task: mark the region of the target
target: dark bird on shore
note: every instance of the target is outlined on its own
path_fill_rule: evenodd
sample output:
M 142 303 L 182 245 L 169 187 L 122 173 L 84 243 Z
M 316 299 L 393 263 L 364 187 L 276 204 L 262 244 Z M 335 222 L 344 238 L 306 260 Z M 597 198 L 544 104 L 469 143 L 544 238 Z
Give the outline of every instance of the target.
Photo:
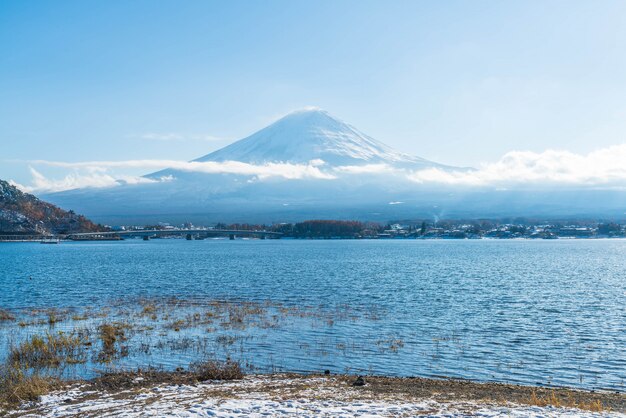
M 365 381 L 363 377 L 362 376 L 358 376 L 356 380 L 353 382 L 352 386 L 363 386 L 365 385 Z

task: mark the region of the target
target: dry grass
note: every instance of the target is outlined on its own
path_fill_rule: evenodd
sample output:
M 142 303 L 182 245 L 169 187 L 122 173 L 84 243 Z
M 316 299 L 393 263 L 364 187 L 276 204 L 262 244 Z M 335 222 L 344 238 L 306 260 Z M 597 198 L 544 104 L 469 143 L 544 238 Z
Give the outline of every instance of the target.
M 251 325 L 255 324 L 262 323 L 259 319 L 267 314 L 267 310 L 258 304 L 250 302 L 245 302 L 241 303 L 223 303 L 215 307 L 218 314 L 223 314 L 223 319 L 220 325 L 224 328 L 244 329 Z
M 18 339 L 10 350 L 8 360 L 24 371 L 22 378 L 15 380 L 33 388 L 32 394 L 45 386 L 40 372 L 60 374 L 70 369 L 72 363 L 81 363 L 89 359 L 94 367 L 96 363 L 115 365 L 117 360 L 129 354 L 146 353 L 155 350 L 175 356 L 184 352 L 201 355 L 215 349 L 215 353 L 228 352 L 234 353 L 239 347 L 233 346 L 241 339 L 241 353 L 250 349 L 243 340 L 257 338 L 240 331 L 248 329 L 290 326 L 293 318 L 310 318 L 309 325 L 313 327 L 331 326 L 352 318 L 360 312 L 347 307 L 328 310 L 313 306 L 287 306 L 269 301 L 263 303 L 239 301 L 200 301 L 179 299 L 170 301 L 146 300 L 130 307 L 114 308 L 109 316 L 110 309 L 73 311 L 46 308 L 35 310 L 28 316 L 21 310 L 6 311 L 0 308 L 0 321 L 15 321 L 2 325 L 3 329 L 37 325 L 44 326 L 55 323 L 57 319 L 89 320 L 80 331 L 78 329 L 67 335 L 49 330 L 50 334 L 28 337 L 28 333 L 19 330 Z M 502 399 L 510 399 L 518 403 L 541 406 L 574 407 L 591 411 L 621 410 L 624 401 L 594 394 L 579 394 L 575 391 L 553 390 L 538 387 L 534 393 L 530 389 L 512 389 L 510 393 L 502 390 Z M 184 373 L 186 377 L 192 380 L 237 379 L 243 377 L 242 367 L 249 367 L 244 363 L 210 361 L 197 364 Z M 304 341 L 299 345 L 303 352 L 323 356 L 340 349 L 344 355 L 370 347 L 353 342 L 320 343 L 315 349 Z M 397 353 L 404 349 L 405 343 L 398 335 L 388 334 L 374 341 L 374 348 L 383 353 Z M 460 339 L 454 335 L 432 339 L 437 343 L 457 343 Z M 183 329 L 200 327 L 213 335 L 195 336 L 195 332 L 187 333 Z M 369 315 L 366 310 L 362 318 L 379 319 L 378 315 Z M 429 387 L 434 384 L 428 381 L 423 387 Z M 111 318 L 98 321 L 94 318 L 107 317 Z M 172 330 L 182 332 L 172 336 Z M 484 398 L 492 395 L 486 390 Z
M 10 312 L 4 309 L 0 309 L 0 322 L 5 321 L 11 321 L 15 320 L 15 316 Z
M 394 353 L 398 352 L 402 348 L 404 347 L 404 340 L 397 338 L 390 338 L 386 339 L 382 339 L 375 342 L 381 352 L 388 350 Z
M 577 402 L 577 407 L 584 410 L 587 410 L 595 412 L 601 412 L 605 410 L 605 409 L 601 401 L 602 400 L 596 399 L 598 400 L 586 402 L 582 401 L 578 403 Z
M 192 321 L 188 318 L 184 319 L 179 319 L 172 322 L 166 325 L 165 328 L 173 329 L 173 330 L 177 332 L 181 330 L 179 329 L 187 328 L 192 326 Z
M 24 341 L 18 347 L 12 347 L 9 353 L 8 359 L 10 363 L 25 368 L 59 367 L 64 363 L 79 363 L 85 361 L 85 353 L 81 338 L 73 335 L 60 332 L 57 334 L 52 334 L 48 333 L 44 336 L 35 335 Z
M 53 325 L 57 323 L 57 322 L 61 322 L 63 319 L 62 317 L 56 316 L 58 315 L 54 312 L 49 312 L 48 315 L 47 322 L 49 325 Z
M 141 315 L 148 316 L 152 316 L 156 313 L 157 309 L 156 305 L 153 303 L 148 303 L 144 305 L 142 309 Z
M 194 364 L 191 368 L 192 372 L 199 381 L 216 380 L 238 380 L 244 378 L 244 373 L 239 362 L 235 362 L 228 360 L 226 362 L 210 361 L 206 361 Z
M 183 329 L 191 328 L 206 325 L 213 324 L 213 318 L 217 315 L 210 311 L 203 314 L 199 312 L 191 313 L 182 318 L 176 319 L 165 324 L 163 328 L 173 330 L 177 332 Z M 170 315 L 168 314 L 164 319 L 169 319 Z
M 0 406 L 14 406 L 22 402 L 29 401 L 36 401 L 41 396 L 60 386 L 60 381 L 53 377 L 41 375 L 37 373 L 29 374 L 22 369 L 19 364 L 8 364 L 0 366 Z
M 558 407 L 578 408 L 580 409 L 598 412 L 604 411 L 605 409 L 600 399 L 585 401 L 584 400 L 578 401 L 573 397 L 571 393 L 566 397 L 559 397 L 554 390 L 544 396 L 538 396 L 535 390 L 533 390 L 527 403 L 531 405 L 543 407 L 549 406 Z
M 528 403 L 532 405 L 543 407 L 548 406 L 561 407 L 562 405 L 561 400 L 553 390 L 550 394 L 542 397 L 541 396 L 537 396 L 536 391 L 532 391 L 530 399 Z
M 106 323 L 99 326 L 98 329 L 99 337 L 102 343 L 102 350 L 98 356 L 97 360 L 101 362 L 108 362 L 118 356 L 122 356 L 127 352 L 127 348 L 123 347 L 118 348 L 121 342 L 127 341 L 126 330 L 130 328 L 130 325 L 123 323 L 116 322 L 114 323 Z
M 239 339 L 234 336 L 225 335 L 221 335 L 216 338 L 217 345 L 218 344 L 225 347 L 228 346 L 232 345 Z
M 103 346 L 103 350 L 107 351 L 111 351 L 114 347 L 118 337 L 120 333 L 119 329 L 110 324 L 104 324 L 100 326 L 99 331 L 100 338 L 102 342 Z

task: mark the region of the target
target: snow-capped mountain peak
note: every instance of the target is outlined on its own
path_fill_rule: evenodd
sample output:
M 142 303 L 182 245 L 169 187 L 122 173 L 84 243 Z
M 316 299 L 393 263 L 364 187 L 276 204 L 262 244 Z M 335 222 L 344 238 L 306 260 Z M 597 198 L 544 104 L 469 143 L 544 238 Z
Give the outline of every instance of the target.
M 319 108 L 308 108 L 290 113 L 272 124 L 250 136 L 193 161 L 203 162 L 208 161 L 238 161 L 256 164 L 275 162 L 306 163 L 312 160 L 322 160 L 331 166 L 346 165 L 357 165 L 377 163 L 395 164 L 399 163 L 420 164 L 429 164 L 427 160 L 401 153 L 378 141 L 364 134 L 355 128 Z

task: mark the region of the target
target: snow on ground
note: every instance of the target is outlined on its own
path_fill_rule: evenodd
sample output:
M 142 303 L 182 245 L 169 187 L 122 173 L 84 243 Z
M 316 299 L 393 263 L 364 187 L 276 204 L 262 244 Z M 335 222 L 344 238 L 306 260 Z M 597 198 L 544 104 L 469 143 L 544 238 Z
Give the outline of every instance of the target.
M 253 376 L 237 382 L 208 382 L 196 385 L 159 385 L 151 387 L 110 393 L 84 390 L 84 386 L 76 386 L 67 390 L 44 396 L 39 403 L 17 412 L 20 416 L 35 417 L 110 417 L 114 416 L 135 417 L 157 416 L 162 417 L 273 417 L 293 416 L 304 417 L 373 417 L 377 416 L 400 417 L 426 416 L 435 417 L 626 417 L 624 414 L 587 412 L 574 409 L 511 405 L 481 404 L 469 402 L 440 402 L 430 399 L 395 400 L 369 394 L 352 387 L 338 386 L 332 378 L 280 379 L 270 379 L 258 376 Z

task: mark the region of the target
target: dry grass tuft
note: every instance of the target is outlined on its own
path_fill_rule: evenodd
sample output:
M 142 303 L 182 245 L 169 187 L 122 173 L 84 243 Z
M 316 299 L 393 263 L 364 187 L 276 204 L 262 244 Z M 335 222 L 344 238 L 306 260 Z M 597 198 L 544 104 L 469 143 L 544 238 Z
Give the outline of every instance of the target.
M 62 320 L 63 319 L 58 316 L 57 316 L 55 312 L 49 312 L 47 321 L 49 325 L 53 325 L 57 323 L 57 322 L 61 322 Z
M 531 405 L 543 407 L 549 406 L 575 408 L 597 412 L 601 412 L 605 409 L 600 399 L 586 401 L 582 400 L 577 402 L 571 394 L 566 398 L 559 397 L 553 389 L 549 394 L 542 396 L 538 396 L 535 390 L 533 390 L 529 400 L 527 403 Z
M 29 374 L 22 369 L 19 364 L 9 364 L 0 366 L 0 405 L 13 406 L 25 401 L 36 401 L 41 396 L 60 386 L 60 381 L 55 378 L 41 375 L 37 373 Z
M 58 367 L 64 363 L 79 363 L 85 361 L 85 353 L 81 339 L 79 337 L 60 332 L 56 334 L 49 333 L 44 336 L 35 335 L 24 341 L 18 347 L 12 347 L 9 353 L 8 360 L 11 364 L 18 365 L 24 368 L 33 368 Z
M 9 311 L 4 309 L 0 309 L 0 322 L 5 321 L 11 321 L 15 320 L 15 316 L 10 312 Z
M 149 303 L 144 305 L 142 310 L 141 314 L 147 316 L 151 316 L 155 314 L 157 310 L 157 308 L 155 304 L 153 303 Z
M 210 361 L 206 361 L 194 364 L 191 366 L 191 370 L 195 376 L 199 381 L 216 380 L 238 380 L 243 378 L 244 374 L 239 362 L 235 362 L 228 360 L 226 362 Z
M 388 350 L 395 353 L 399 351 L 400 349 L 404 347 L 404 340 L 397 338 L 390 338 L 386 339 L 382 339 L 375 342 L 381 352 Z
M 104 351 L 113 351 L 116 343 L 119 337 L 123 337 L 124 333 L 123 329 L 107 323 L 100 326 L 99 331 L 100 338 L 102 342 Z
M 561 401 L 554 391 L 551 391 L 550 394 L 542 397 L 536 395 L 538 394 L 533 390 L 530 397 L 529 404 L 542 407 L 548 406 L 561 407 L 562 405 Z
M 579 402 L 577 405 L 578 408 L 595 412 L 601 412 L 605 410 L 605 409 L 601 401 L 601 400 L 598 399 L 594 401 L 584 402 Z
M 172 329 L 177 332 L 181 330 L 179 329 L 190 327 L 192 323 L 189 319 L 179 319 L 170 323 L 165 326 L 167 328 Z
M 98 356 L 97 360 L 101 362 L 109 362 L 117 356 L 124 356 L 127 352 L 127 347 L 122 347 L 118 350 L 117 346 L 121 343 L 127 340 L 126 334 L 126 330 L 130 328 L 130 325 L 123 323 L 116 322 L 114 323 L 107 323 L 103 324 L 98 327 L 99 337 L 102 342 L 102 350 Z

